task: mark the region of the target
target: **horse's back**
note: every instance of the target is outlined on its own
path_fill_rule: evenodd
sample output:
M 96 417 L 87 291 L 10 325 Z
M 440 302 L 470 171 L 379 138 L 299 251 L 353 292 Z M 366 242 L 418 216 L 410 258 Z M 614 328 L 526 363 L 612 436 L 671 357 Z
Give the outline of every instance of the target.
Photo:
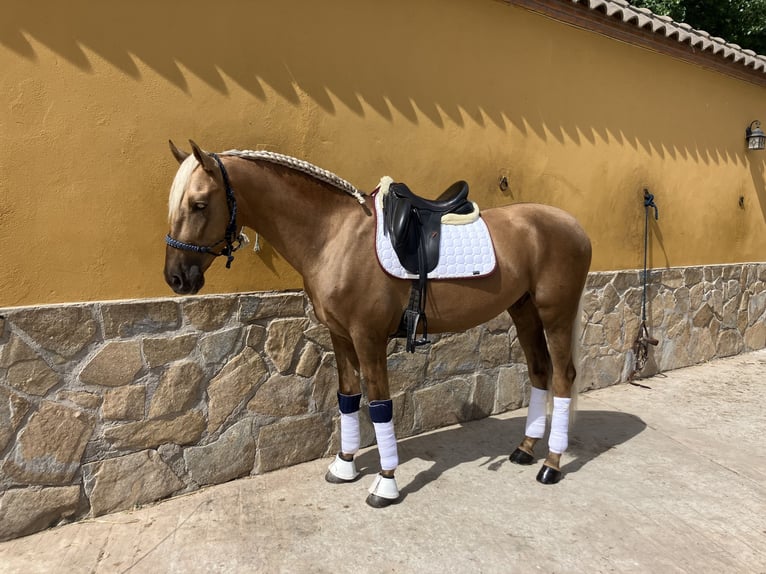
M 573 215 L 557 207 L 533 203 L 519 203 L 482 210 L 482 216 L 487 224 L 497 251 L 502 251 L 506 249 L 516 250 L 523 248 L 530 249 L 530 253 L 548 256 L 554 255 L 551 250 L 582 261 L 589 267 L 591 252 L 591 243 L 585 231 Z
M 514 268 L 515 273 L 521 272 L 530 282 L 530 290 L 535 291 L 535 284 L 547 282 L 555 283 L 563 282 L 580 291 L 586 279 L 591 260 L 591 243 L 585 231 L 574 216 L 559 208 L 542 204 L 528 203 L 519 203 L 481 211 L 491 233 L 499 265 L 506 263 Z
M 549 230 L 557 235 L 560 234 L 578 236 L 579 240 L 584 240 L 589 243 L 585 232 L 575 217 L 563 209 L 553 206 L 535 203 L 517 203 L 483 210 L 481 216 L 491 221 L 502 220 L 520 226 L 527 226 L 531 229 Z

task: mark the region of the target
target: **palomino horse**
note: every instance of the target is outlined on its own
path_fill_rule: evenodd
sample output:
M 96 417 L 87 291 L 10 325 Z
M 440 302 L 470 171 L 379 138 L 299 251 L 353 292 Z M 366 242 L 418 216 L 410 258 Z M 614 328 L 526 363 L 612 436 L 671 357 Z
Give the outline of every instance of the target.
M 194 294 L 204 286 L 204 273 L 219 254 L 227 256 L 229 266 L 240 237 L 237 231 L 244 224 L 260 233 L 301 275 L 317 318 L 329 329 L 338 367 L 341 449 L 325 476 L 329 482 L 349 482 L 359 476 L 353 459 L 360 446 L 359 415 L 361 395 L 360 374 L 364 377 L 382 468 L 375 478 L 366 502 L 380 508 L 398 500 L 399 492 L 394 475 L 398 458 L 388 380 L 386 348 L 390 336 L 396 332 L 410 296 L 411 281 L 391 277 L 377 263 L 375 249 L 376 218 L 373 198 L 361 193 L 339 177 L 301 160 L 268 152 L 227 151 L 219 155 L 207 153 L 192 142 L 192 155 L 179 151 L 171 142 L 171 150 L 181 165 L 171 187 L 164 278 L 177 294 Z M 574 325 L 591 258 L 590 240 L 572 216 L 556 208 L 534 204 L 515 204 L 481 212 L 494 242 L 497 265 L 492 274 L 477 278 L 431 281 L 428 285 L 427 313 L 429 329 L 435 333 L 463 331 L 487 321 L 506 311 L 512 318 L 527 361 L 532 388 L 524 440 L 509 458 L 517 464 L 531 464 L 535 461 L 533 449 L 546 432 L 547 390 L 553 393 L 548 454 L 536 479 L 548 485 L 560 481 L 560 456 L 567 449 L 570 402 L 575 375 L 572 352 Z

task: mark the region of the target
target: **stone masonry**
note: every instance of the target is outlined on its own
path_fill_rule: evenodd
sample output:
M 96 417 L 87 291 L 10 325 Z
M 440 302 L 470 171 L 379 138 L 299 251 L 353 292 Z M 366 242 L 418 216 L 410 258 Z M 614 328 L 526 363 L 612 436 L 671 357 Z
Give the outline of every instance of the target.
M 25 535 L 62 522 L 131 508 L 195 489 L 333 454 L 338 449 L 336 365 L 327 330 L 316 322 L 303 292 L 278 292 L 0 309 L 0 540 Z M 468 332 L 433 336 L 433 345 L 409 355 L 400 340 L 389 343 L 390 384 L 395 406 L 395 425 L 400 438 L 443 426 L 523 407 L 528 397 L 526 366 L 510 318 L 505 314 Z M 648 275 L 647 320 L 651 334 L 661 342 L 652 349 L 642 374 L 646 375 L 766 347 L 766 263 L 655 270 Z M 590 274 L 582 306 L 582 327 L 579 331 L 579 389 L 598 388 L 628 380 L 635 364 L 633 343 L 640 329 L 643 287 L 641 270 Z M 374 443 L 372 426 L 363 407 L 362 444 Z M 508 437 L 509 451 L 521 437 Z

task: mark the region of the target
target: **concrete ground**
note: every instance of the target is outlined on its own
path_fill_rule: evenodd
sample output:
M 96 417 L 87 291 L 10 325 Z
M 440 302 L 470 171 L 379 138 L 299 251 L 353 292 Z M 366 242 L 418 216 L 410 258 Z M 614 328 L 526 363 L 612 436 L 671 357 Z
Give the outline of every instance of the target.
M 398 480 L 404 498 L 400 504 L 379 511 L 363 502 L 377 464 L 377 451 L 367 450 L 358 459 L 365 475 L 358 482 L 337 486 L 322 480 L 329 458 L 206 489 L 148 507 L 63 526 L 0 545 L 0 573 L 136 573 L 253 572 L 338 573 L 609 572 L 766 573 L 766 350 L 654 376 L 637 386 L 626 384 L 583 394 L 564 467 L 565 479 L 556 486 L 543 486 L 534 481 L 538 467 L 513 466 L 506 458 L 523 434 L 525 410 L 451 427 L 401 441 Z

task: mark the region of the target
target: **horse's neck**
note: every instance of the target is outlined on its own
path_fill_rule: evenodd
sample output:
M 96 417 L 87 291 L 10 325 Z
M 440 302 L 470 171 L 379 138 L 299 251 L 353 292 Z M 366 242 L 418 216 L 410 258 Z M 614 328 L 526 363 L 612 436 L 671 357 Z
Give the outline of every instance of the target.
M 275 167 L 260 163 L 248 161 L 240 177 L 246 177 L 244 184 L 234 184 L 235 189 L 239 186 L 241 222 L 255 230 L 267 240 L 275 250 L 305 278 L 313 269 L 320 268 L 327 257 L 333 256 L 332 251 L 338 249 L 343 241 L 341 227 L 364 215 L 364 209 L 353 197 L 342 191 L 334 189 L 310 177 L 283 167 Z

